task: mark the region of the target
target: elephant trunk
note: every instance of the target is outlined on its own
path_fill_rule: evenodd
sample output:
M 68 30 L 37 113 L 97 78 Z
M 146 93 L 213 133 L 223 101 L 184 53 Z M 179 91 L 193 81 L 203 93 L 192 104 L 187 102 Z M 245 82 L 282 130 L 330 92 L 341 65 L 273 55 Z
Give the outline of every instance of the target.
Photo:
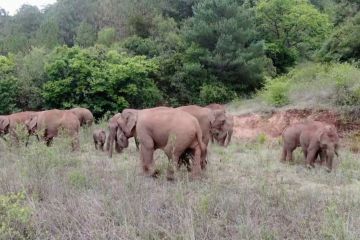
M 117 126 L 113 124 L 110 124 L 109 127 L 109 134 L 107 138 L 106 149 L 108 151 L 108 155 L 111 159 L 113 150 L 113 145 L 115 140 L 116 130 L 117 130 Z
M 332 166 L 335 153 L 335 148 L 333 147 L 329 147 L 326 151 L 326 160 L 327 166 L 329 173 L 332 170 Z

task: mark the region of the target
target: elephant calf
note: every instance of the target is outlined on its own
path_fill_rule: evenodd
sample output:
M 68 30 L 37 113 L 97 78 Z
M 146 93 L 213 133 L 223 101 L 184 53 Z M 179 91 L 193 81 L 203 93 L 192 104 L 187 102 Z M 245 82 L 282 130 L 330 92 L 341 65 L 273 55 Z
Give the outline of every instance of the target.
M 104 151 L 104 146 L 106 139 L 106 132 L 102 129 L 97 129 L 93 131 L 93 137 L 95 148 L 96 150 L 100 149 L 100 150 Z
M 335 126 L 327 124 L 322 122 L 316 121 L 308 121 L 300 123 L 294 124 L 290 126 L 283 131 L 282 136 L 284 142 L 282 154 L 282 161 L 292 161 L 292 153 L 297 147 L 301 146 L 303 151 L 306 162 L 309 167 L 314 167 L 314 164 L 317 157 L 320 156 L 321 164 L 325 161 L 327 165 L 328 171 L 332 171 L 332 166 L 334 155 L 338 155 L 337 151 L 339 146 L 339 138 Z

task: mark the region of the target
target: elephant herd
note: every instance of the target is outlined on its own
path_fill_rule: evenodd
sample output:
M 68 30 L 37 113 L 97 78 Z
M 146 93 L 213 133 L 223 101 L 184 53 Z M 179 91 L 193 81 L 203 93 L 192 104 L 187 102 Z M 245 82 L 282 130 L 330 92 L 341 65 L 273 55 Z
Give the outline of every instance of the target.
M 35 135 L 39 141 L 39 133 L 43 134 L 41 137 L 49 147 L 54 137 L 59 134 L 59 130 L 62 130 L 71 137 L 72 141 L 71 143 L 73 150 L 79 150 L 79 136 L 80 126 L 86 125 L 90 126 L 93 122 L 94 119 L 92 114 L 88 109 L 82 108 L 74 108 L 69 110 L 61 110 L 55 109 L 36 112 L 32 111 L 27 111 L 0 116 L 0 133 L 1 135 L 9 133 L 12 140 L 17 143 L 19 142 L 19 137 L 16 128 L 25 126 L 28 133 L 26 144 L 27 146 L 30 135 Z
M 111 117 L 108 122 L 108 135 L 104 129 L 94 129 L 93 136 L 95 148 L 107 152 L 109 157 L 112 157 L 113 149 L 120 154 L 129 144 L 129 138 L 134 137 L 137 148 L 140 152 L 140 156 L 143 173 L 147 176 L 156 177 L 159 173 L 154 166 L 154 151 L 161 148 L 169 159 L 167 174 L 167 179 L 174 179 L 175 168 L 179 169 L 183 163 L 191 173 L 191 178 L 198 178 L 207 165 L 207 149 L 209 141 L 216 142 L 222 146 L 226 146 L 230 143 L 234 124 L 234 117 L 226 112 L 225 107 L 219 104 L 211 104 L 205 107 L 194 105 L 182 106 L 177 108 L 167 107 L 158 107 L 146 109 L 125 109 Z M 68 110 L 60 110 L 56 109 L 37 112 L 29 111 L 0 116 L 0 135 L 9 133 L 12 140 L 18 143 L 17 126 L 25 126 L 28 133 L 26 144 L 27 146 L 30 135 L 34 135 L 39 139 L 44 140 L 48 146 L 61 130 L 70 136 L 73 150 L 78 150 L 80 146 L 79 141 L 80 126 L 91 126 L 94 120 L 92 113 L 86 108 L 75 108 Z M 292 161 L 292 153 L 296 148 L 301 146 L 308 166 L 313 167 L 316 160 L 319 156 L 321 163 L 325 162 L 328 171 L 332 171 L 333 156 L 338 154 L 339 138 L 335 126 L 321 122 L 308 120 L 288 126 L 282 133 L 283 142 L 282 161 Z

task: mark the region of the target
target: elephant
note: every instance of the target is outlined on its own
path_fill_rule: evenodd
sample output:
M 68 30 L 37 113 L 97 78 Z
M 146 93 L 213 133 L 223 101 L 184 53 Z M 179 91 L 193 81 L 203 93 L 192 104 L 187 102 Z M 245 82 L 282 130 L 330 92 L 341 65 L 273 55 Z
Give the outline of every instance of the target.
M 108 126 L 109 132 L 106 143 L 106 151 L 108 151 L 108 155 L 111 159 L 112 156 L 113 148 L 114 141 L 115 143 L 115 148 L 118 153 L 119 153 L 123 150 L 121 149 L 128 147 L 128 139 L 119 128 L 119 124 L 123 124 L 123 120 L 121 117 L 121 113 L 117 113 L 112 117 L 109 120 Z
M 75 114 L 80 122 L 80 126 L 91 126 L 94 120 L 93 113 L 92 115 L 91 111 L 85 108 L 73 108 L 68 111 L 70 111 Z
M 59 130 L 64 130 L 72 139 L 72 151 L 79 150 L 80 147 L 79 142 L 79 138 L 80 122 L 75 114 L 70 111 L 64 110 L 52 109 L 54 110 L 49 110 L 38 112 L 34 115 L 30 119 L 26 121 L 26 126 L 30 135 L 40 131 L 41 133 L 43 130 L 43 138 L 46 142 L 47 146 L 51 146 L 52 139 L 58 135 Z
M 104 146 L 106 139 L 106 132 L 102 129 L 95 129 L 93 132 L 93 139 L 95 147 L 96 150 L 100 149 L 100 150 L 104 151 Z
M 195 105 L 189 105 L 187 106 L 183 106 L 176 108 L 182 111 L 184 111 L 194 116 L 198 121 L 200 125 L 202 132 L 202 139 L 206 147 L 207 147 L 211 137 L 211 133 L 214 131 L 220 131 L 225 123 L 226 117 L 225 110 L 223 109 L 219 109 L 213 110 L 208 108 L 202 107 Z M 205 158 L 201 163 L 201 168 L 205 170 L 206 166 L 207 162 Z M 184 160 L 186 161 L 181 161 L 182 163 L 186 163 L 186 165 L 190 165 L 189 164 L 185 162 L 189 160 Z
M 214 103 L 210 104 L 204 107 L 209 108 L 213 110 L 225 110 L 225 106 L 220 104 L 219 104 Z
M 297 147 L 301 146 L 307 163 L 308 167 L 314 167 L 314 164 L 317 157 L 320 156 L 320 161 L 322 164 L 325 160 L 327 164 L 327 170 L 330 171 L 332 170 L 332 165 L 333 159 L 335 154 L 338 155 L 339 139 L 335 126 L 331 125 L 322 122 L 316 121 L 308 120 L 303 122 L 294 124 L 288 127 L 283 131 L 282 136 L 284 142 L 281 161 L 292 161 L 292 153 Z
M 230 142 L 232 137 L 234 124 L 234 116 L 230 114 L 227 114 L 226 117 L 225 123 L 221 128 L 219 131 L 212 131 L 211 138 L 212 142 L 214 142 L 214 138 L 220 146 L 225 146 L 226 148 Z
M 178 109 L 163 107 L 158 107 L 143 110 L 125 109 L 121 115 L 123 122 L 119 122 L 119 129 L 121 129 L 126 137 L 133 137 L 136 132 L 140 145 L 140 152 L 143 171 L 145 175 L 157 177 L 158 172 L 153 169 L 154 162 L 153 159 L 153 154 L 156 149 L 162 149 L 167 156 L 170 162 L 167 172 L 167 180 L 174 180 L 174 173 L 173 164 L 175 163 L 179 168 L 179 158 L 187 149 L 191 150 L 194 157 L 194 163 L 191 170 L 192 178 L 197 178 L 201 171 L 201 165 L 202 159 L 206 158 L 206 146 L 203 142 L 202 132 L 198 120 L 192 115 Z
M 17 137 L 16 129 L 18 125 L 23 125 L 25 128 L 25 122 L 31 118 L 37 112 L 31 111 L 24 111 L 26 112 L 21 112 L 15 113 L 8 115 L 0 116 L 0 133 L 1 135 L 5 134 L 10 133 L 12 139 L 17 143 L 19 142 L 18 135 Z M 27 139 L 27 143 L 28 141 L 30 139 Z
M 309 128 L 302 132 L 300 136 L 300 144 L 302 148 L 308 167 L 313 167 L 316 159 L 318 155 L 320 155 L 320 159 L 321 165 L 325 161 L 327 167 L 327 171 L 330 172 L 332 171 L 334 155 L 338 155 L 339 141 L 339 137 L 336 129 L 334 125 L 323 125 L 322 127 L 315 129 Z

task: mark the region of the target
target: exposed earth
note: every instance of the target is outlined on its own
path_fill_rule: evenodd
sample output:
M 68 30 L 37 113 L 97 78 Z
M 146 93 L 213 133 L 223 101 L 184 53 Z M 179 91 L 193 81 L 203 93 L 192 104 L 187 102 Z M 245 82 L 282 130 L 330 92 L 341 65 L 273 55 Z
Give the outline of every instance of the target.
M 338 128 L 340 136 L 342 136 L 350 132 L 360 130 L 360 123 L 347 120 L 340 114 L 336 112 L 328 110 L 297 109 L 290 109 L 288 110 L 283 110 L 273 111 L 269 113 L 252 113 L 239 115 L 235 115 L 234 122 L 234 137 L 241 139 L 253 139 L 257 137 L 261 134 L 265 134 L 267 137 L 274 138 L 281 136 L 282 131 L 289 125 L 308 119 L 326 122 L 333 124 Z

